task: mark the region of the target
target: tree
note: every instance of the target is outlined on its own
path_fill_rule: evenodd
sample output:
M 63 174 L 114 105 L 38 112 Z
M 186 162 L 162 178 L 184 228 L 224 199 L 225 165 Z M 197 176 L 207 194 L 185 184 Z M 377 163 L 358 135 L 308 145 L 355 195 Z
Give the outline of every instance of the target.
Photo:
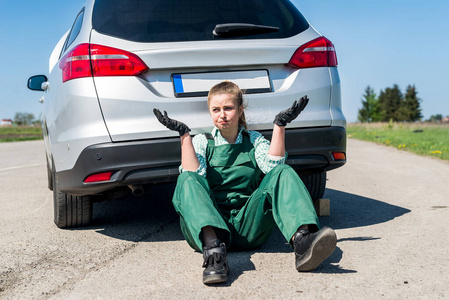
M 404 97 L 403 103 L 401 107 L 401 114 L 405 117 L 405 121 L 413 121 L 411 122 L 419 121 L 422 117 L 420 105 L 421 99 L 418 98 L 416 89 L 414 85 L 413 86 L 409 85 L 406 90 L 406 93 Z
M 367 86 L 365 93 L 362 99 L 362 107 L 363 108 L 359 109 L 358 116 L 358 120 L 361 122 L 372 122 L 381 121 L 382 119 L 379 102 L 373 89 L 370 88 L 370 86 Z
M 33 122 L 35 118 L 33 114 L 27 113 L 16 113 L 13 121 L 19 125 L 31 125 Z
M 405 117 L 400 109 L 401 105 L 403 101 L 403 95 L 396 83 L 392 88 L 386 88 L 385 91 L 381 91 L 378 99 L 381 111 L 383 112 L 382 121 L 389 121 L 390 119 L 394 121 L 404 121 Z
M 443 117 L 442 118 L 442 114 L 438 114 L 436 115 L 432 115 L 429 120 L 431 122 L 435 123 L 439 122 L 437 123 L 441 122 Z

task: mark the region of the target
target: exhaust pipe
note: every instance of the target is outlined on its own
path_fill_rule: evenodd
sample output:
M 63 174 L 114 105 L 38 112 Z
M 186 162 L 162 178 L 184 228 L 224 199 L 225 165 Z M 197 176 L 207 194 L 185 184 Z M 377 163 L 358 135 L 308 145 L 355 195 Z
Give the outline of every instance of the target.
M 128 185 L 128 186 L 131 190 L 133 195 L 135 196 L 139 196 L 144 194 L 144 190 L 142 186 L 143 185 Z

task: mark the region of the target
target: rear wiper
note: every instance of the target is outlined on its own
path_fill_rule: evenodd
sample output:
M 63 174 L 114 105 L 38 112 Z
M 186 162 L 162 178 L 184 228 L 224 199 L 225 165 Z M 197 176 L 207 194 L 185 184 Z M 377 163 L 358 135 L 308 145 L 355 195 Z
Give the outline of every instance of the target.
M 217 24 L 213 32 L 214 37 L 222 37 L 220 38 L 231 37 L 244 36 L 258 34 L 268 33 L 275 32 L 279 31 L 279 27 L 275 27 L 269 26 L 259 25 L 243 23 L 228 23 L 226 24 Z

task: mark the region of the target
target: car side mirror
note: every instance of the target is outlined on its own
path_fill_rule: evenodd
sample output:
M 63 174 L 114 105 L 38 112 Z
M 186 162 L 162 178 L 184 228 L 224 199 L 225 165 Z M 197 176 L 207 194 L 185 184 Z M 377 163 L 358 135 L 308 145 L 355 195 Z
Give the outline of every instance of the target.
M 28 81 L 27 87 L 31 90 L 40 91 L 44 91 L 42 84 L 45 82 L 47 82 L 47 77 L 44 75 L 37 75 L 29 78 Z

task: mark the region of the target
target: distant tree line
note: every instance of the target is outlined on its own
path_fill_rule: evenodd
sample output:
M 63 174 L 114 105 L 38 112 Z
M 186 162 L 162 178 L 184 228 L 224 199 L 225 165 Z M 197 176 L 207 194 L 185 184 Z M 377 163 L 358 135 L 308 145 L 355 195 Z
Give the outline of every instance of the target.
M 39 121 L 40 120 L 36 120 L 34 114 L 30 113 L 25 113 L 20 112 L 16 113 L 13 122 L 14 120 L 14 123 L 20 126 L 38 125 Z
M 428 121 L 434 123 L 448 122 L 447 119 L 449 118 L 449 114 L 445 119 L 442 114 L 434 114 L 436 115 L 431 115 Z
M 402 93 L 397 84 L 390 88 L 389 87 L 384 90 L 381 90 L 378 97 L 370 86 L 366 87 L 362 100 L 362 108 L 359 109 L 358 114 L 358 120 L 361 122 L 384 122 L 388 121 L 403 122 L 413 122 L 421 120 L 423 116 L 422 115 L 420 105 L 421 99 L 417 97 L 417 91 L 414 85 L 408 85 L 404 94 Z

